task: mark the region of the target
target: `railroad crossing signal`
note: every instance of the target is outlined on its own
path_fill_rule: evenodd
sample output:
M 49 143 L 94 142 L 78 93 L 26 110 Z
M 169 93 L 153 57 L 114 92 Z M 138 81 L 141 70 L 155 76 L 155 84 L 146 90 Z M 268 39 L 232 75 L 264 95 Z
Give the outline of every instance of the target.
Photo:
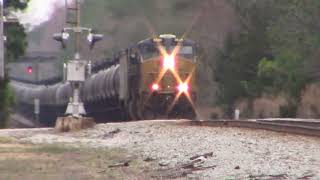
M 73 92 L 73 96 L 71 97 L 67 107 L 66 114 L 71 115 L 78 118 L 86 114 L 83 103 L 80 97 L 80 87 L 83 83 L 86 78 L 86 66 L 90 67 L 89 66 L 88 62 L 81 59 L 80 55 L 81 47 L 80 41 L 81 37 L 84 33 L 87 35 L 87 40 L 91 49 L 93 48 L 96 42 L 102 40 L 103 36 L 102 34 L 97 34 L 90 28 L 82 27 L 80 24 L 80 13 L 81 7 L 80 0 L 74 0 L 74 7 L 70 7 L 70 2 L 67 0 L 65 2 L 67 10 L 67 21 L 72 27 L 66 27 L 62 29 L 61 33 L 57 33 L 53 35 L 53 39 L 61 43 L 62 47 L 65 48 L 67 43 L 70 38 L 70 34 L 73 33 L 75 36 L 75 50 L 74 59 L 69 62 L 66 66 L 67 81 L 70 82 Z
M 64 28 L 61 33 L 56 33 L 53 35 L 53 39 L 61 43 L 63 49 L 67 48 L 66 47 L 66 44 L 69 39 L 70 35 L 68 32 L 69 31 L 77 33 L 80 33 L 86 31 L 88 32 L 87 39 L 87 40 L 89 44 L 90 49 L 94 49 L 93 48 L 96 43 L 97 42 L 103 39 L 103 35 L 101 34 L 92 33 L 95 32 L 91 29 L 82 27 L 76 27 L 74 28 Z

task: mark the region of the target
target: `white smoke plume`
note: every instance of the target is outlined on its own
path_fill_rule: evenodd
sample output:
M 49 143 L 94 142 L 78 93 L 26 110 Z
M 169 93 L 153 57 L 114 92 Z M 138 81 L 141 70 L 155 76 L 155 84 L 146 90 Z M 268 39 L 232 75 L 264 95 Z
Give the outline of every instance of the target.
M 28 5 L 27 9 L 22 12 L 16 12 L 15 14 L 18 18 L 20 21 L 20 23 L 24 25 L 27 30 L 27 31 L 31 31 L 36 27 L 40 25 L 45 22 L 49 21 L 56 10 L 65 6 L 65 0 L 30 0 L 28 4 Z M 69 3 L 72 0 L 68 0 Z

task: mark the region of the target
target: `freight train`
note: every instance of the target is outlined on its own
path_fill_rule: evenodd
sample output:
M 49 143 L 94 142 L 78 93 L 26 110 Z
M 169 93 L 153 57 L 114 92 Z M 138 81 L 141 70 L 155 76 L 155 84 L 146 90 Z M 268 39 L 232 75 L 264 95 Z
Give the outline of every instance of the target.
M 109 60 L 108 63 L 102 63 L 93 66 L 94 73 L 85 81 L 81 88 L 80 96 L 84 104 L 87 115 L 95 118 L 98 122 L 102 122 L 110 120 L 131 120 L 169 118 L 181 118 L 196 119 L 195 105 L 197 93 L 196 74 L 197 60 L 196 51 L 197 47 L 194 41 L 187 39 L 179 39 L 172 35 L 160 35 L 159 37 L 146 39 L 122 51 Z M 15 92 L 18 102 L 18 109 L 27 116 L 32 116 L 34 107 L 35 99 L 40 101 L 40 119 L 42 124 L 50 126 L 54 124 L 56 118 L 64 115 L 68 101 L 72 93 L 71 87 L 69 83 L 60 83 L 53 85 L 42 85 L 28 84 L 12 80 L 11 85 Z

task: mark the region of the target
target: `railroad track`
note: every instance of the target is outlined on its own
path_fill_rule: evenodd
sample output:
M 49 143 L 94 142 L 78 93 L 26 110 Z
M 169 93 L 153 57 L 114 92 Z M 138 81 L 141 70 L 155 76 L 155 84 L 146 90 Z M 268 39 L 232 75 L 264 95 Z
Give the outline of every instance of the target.
M 303 126 L 312 127 L 316 127 L 320 128 L 320 121 L 310 121 L 294 120 L 269 120 L 260 119 L 256 120 L 257 122 L 274 123 L 281 124 L 294 125 Z
M 320 122 L 314 121 L 300 121 L 280 120 L 219 120 L 215 121 L 186 121 L 186 125 L 199 126 L 221 127 L 236 127 L 245 128 L 258 129 L 267 130 L 286 133 L 297 134 L 309 136 L 313 136 L 320 137 Z

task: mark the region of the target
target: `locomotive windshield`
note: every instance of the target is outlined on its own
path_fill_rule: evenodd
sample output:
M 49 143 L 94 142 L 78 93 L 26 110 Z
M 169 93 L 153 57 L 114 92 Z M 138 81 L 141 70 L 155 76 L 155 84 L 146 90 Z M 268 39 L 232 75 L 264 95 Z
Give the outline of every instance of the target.
M 182 46 L 178 47 L 174 46 L 171 46 L 169 52 L 171 52 L 176 48 L 180 49 L 179 50 L 177 54 L 179 56 L 180 56 L 190 59 L 194 57 L 193 48 L 192 46 Z
M 159 56 L 160 54 L 160 53 L 157 47 L 153 44 L 146 44 L 148 45 L 143 45 L 143 46 L 139 48 L 142 55 L 143 59 L 148 59 Z
M 193 59 L 194 57 L 194 49 L 192 45 L 183 45 L 178 47 L 175 45 L 170 45 L 170 46 L 166 48 L 166 49 L 168 53 L 172 53 L 175 48 L 177 48 L 180 50 L 177 52 L 177 56 L 185 57 L 185 58 L 194 60 Z M 159 56 L 161 55 L 161 54 L 157 45 L 158 44 L 151 44 L 147 43 L 149 44 L 144 44 L 139 47 L 141 53 L 144 60 Z

